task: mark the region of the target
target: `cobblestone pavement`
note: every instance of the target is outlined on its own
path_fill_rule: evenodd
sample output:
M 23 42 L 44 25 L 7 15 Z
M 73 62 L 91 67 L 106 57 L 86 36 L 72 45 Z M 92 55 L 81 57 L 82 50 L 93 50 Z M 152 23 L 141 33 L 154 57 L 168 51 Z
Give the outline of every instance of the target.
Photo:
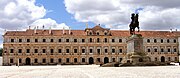
M 100 67 L 97 65 L 67 65 L 63 66 L 19 66 L 21 67 L 15 66 L 0 66 L 0 78 L 180 78 L 180 66 L 161 66 L 143 67 Z

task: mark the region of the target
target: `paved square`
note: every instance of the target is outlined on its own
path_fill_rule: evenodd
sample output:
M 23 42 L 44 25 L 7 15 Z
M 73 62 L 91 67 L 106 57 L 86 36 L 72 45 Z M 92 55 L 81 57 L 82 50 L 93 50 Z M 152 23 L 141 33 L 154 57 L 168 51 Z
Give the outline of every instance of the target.
M 153 67 L 155 66 L 149 67 L 100 67 L 97 65 L 67 65 L 63 66 L 20 66 L 19 68 L 16 66 L 0 66 L 0 78 L 180 78 L 180 66 L 159 66 Z

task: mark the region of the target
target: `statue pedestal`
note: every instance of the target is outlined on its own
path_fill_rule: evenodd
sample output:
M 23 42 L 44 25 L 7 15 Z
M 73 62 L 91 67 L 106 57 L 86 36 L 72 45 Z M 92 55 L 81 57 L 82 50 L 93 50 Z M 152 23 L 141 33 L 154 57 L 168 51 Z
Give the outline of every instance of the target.
M 128 38 L 127 43 L 127 53 L 125 57 L 123 59 L 122 63 L 132 63 L 133 65 L 137 65 L 138 63 L 149 62 L 150 60 L 146 53 L 143 51 L 143 38 L 141 34 L 136 34 L 132 35 Z

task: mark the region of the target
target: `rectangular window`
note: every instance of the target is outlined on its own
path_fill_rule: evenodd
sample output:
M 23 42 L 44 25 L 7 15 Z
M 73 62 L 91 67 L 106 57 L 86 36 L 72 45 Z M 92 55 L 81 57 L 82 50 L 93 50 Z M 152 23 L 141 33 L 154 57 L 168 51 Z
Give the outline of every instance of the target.
M 34 63 L 38 63 L 38 59 L 34 59 Z
M 63 62 L 62 61 L 61 58 L 58 59 L 59 63 Z
M 60 42 L 62 42 L 60 38 L 59 41 Z
M 82 49 L 82 53 L 85 53 L 85 49 Z
M 77 53 L 77 49 L 74 49 L 74 53 Z
M 14 53 L 14 49 L 10 49 L 10 53 Z
M 66 49 L 66 53 L 69 53 L 69 49 Z
M 27 39 L 27 42 L 30 42 L 30 39 Z
M 53 63 L 54 61 L 53 57 L 52 59 L 51 57 L 50 62 Z
M 53 38 L 52 40 L 51 38 L 50 42 L 54 42 Z
M 46 63 L 46 59 L 43 59 L 43 63 Z
M 176 48 L 174 48 L 174 52 L 177 52 Z
M 62 50 L 60 49 L 57 50 L 59 51 L 57 52 L 62 53 Z
M 170 52 L 170 49 L 168 49 L 168 52 Z
M 13 63 L 13 59 L 10 59 L 10 63 Z
M 35 39 L 35 42 L 38 42 L 38 39 Z
M 69 63 L 70 62 L 68 57 L 67 59 L 66 57 L 66 62 Z
M 174 43 L 176 43 L 176 39 L 174 39 Z
M 112 49 L 112 53 L 115 53 L 115 49 Z
M 69 39 L 66 39 L 66 42 L 69 42 Z
M 18 53 L 22 53 L 22 49 L 18 49 Z
M 93 49 L 90 49 L 90 53 L 93 53 Z
M 161 39 L 161 43 L 163 43 L 163 39 Z
M 157 52 L 157 49 L 154 49 L 154 52 Z
M 14 42 L 14 39 L 11 39 L 11 42 Z
M 119 49 L 119 52 L 122 53 L 122 49 Z
M 112 42 L 115 42 L 115 39 L 112 39 Z
M 97 61 L 100 62 L 100 58 L 97 58 Z
M 34 53 L 38 53 L 38 49 L 34 49 Z
M 85 41 L 85 39 L 82 39 L 83 44 Z
M 53 49 L 50 50 L 52 54 L 54 51 Z
M 157 41 L 158 40 L 154 39 L 154 43 L 157 43 Z
M 85 62 L 85 58 L 82 58 L 82 62 Z
M 97 49 L 98 54 L 100 54 L 100 49 Z
M 122 39 L 119 39 L 120 44 L 122 41 Z
M 164 52 L 164 49 L 161 49 L 161 52 Z
M 46 39 L 43 39 L 43 42 L 46 42 Z
M 22 59 L 19 59 L 19 63 L 22 63 Z
M 74 58 L 74 62 L 76 63 L 77 62 L 77 58 Z
M 26 53 L 30 53 L 30 49 L 26 49 Z
M 115 62 L 115 58 L 113 58 L 113 62 Z
M 74 39 L 74 42 L 77 42 L 77 39 Z
M 147 52 L 150 52 L 150 49 L 147 49 Z
M 22 42 L 22 39 L 19 39 L 19 42 Z
M 43 53 L 46 53 L 46 49 L 43 49 Z
M 108 49 L 105 49 L 105 53 L 109 52 L 108 51 Z

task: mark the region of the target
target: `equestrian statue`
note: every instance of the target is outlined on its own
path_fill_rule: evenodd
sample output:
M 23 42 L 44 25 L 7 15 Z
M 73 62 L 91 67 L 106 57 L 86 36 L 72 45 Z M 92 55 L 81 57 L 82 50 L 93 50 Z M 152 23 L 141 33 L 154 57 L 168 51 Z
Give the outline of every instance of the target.
M 139 31 L 139 25 L 138 16 L 140 15 L 132 13 L 131 16 L 131 20 L 132 20 L 129 26 L 130 28 L 130 34 L 133 35 L 135 34 L 135 29 L 137 26 L 138 30 L 139 33 L 140 29 Z

